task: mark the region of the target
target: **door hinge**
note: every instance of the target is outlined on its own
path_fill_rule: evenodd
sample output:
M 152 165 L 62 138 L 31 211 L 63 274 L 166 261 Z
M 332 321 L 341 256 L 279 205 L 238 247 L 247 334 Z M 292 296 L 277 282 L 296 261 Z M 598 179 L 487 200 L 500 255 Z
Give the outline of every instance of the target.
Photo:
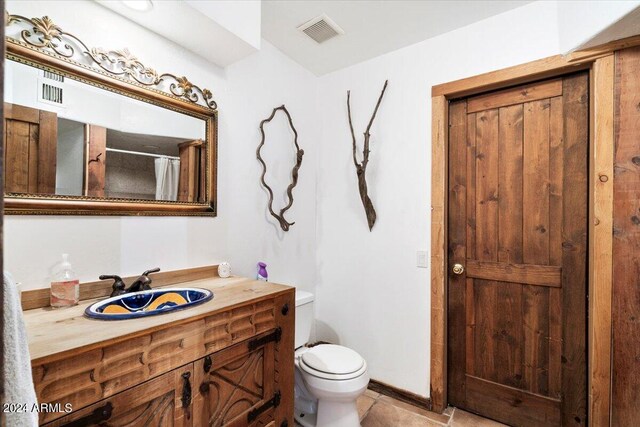
M 272 398 L 259 407 L 252 410 L 248 413 L 247 418 L 248 423 L 255 421 L 260 415 L 269 409 L 278 407 L 280 403 L 281 399 L 281 395 L 280 391 L 276 391 L 276 392 Z
M 280 342 L 282 335 L 282 331 L 281 327 L 277 327 L 273 332 L 260 338 L 253 339 L 249 341 L 248 345 L 249 351 L 253 351 L 262 346 L 270 342 Z

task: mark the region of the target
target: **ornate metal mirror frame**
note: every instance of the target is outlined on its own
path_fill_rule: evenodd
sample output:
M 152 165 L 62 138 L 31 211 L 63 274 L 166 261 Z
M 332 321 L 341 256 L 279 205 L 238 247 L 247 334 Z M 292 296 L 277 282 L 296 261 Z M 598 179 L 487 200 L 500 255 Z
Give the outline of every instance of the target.
M 206 124 L 206 150 L 205 193 L 204 202 L 186 202 L 100 198 L 81 196 L 72 196 L 5 193 L 5 214 L 102 215 L 207 216 L 216 216 L 217 105 L 210 90 L 201 88 L 192 83 L 185 77 L 167 73 L 161 74 L 143 64 L 127 50 L 109 50 L 88 47 L 77 37 L 64 31 L 48 17 L 30 19 L 5 12 L 5 23 L 7 30 L 12 26 L 20 25 L 20 38 L 6 37 L 6 58 L 14 61 L 57 73 L 87 84 L 204 120 Z

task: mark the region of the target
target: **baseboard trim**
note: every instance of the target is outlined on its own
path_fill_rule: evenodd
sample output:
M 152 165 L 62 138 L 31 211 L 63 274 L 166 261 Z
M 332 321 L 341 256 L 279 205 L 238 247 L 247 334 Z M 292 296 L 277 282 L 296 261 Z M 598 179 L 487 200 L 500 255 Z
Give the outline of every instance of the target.
M 430 398 L 424 397 L 416 394 L 373 379 L 371 379 L 368 388 L 371 390 L 396 399 L 424 409 L 431 410 L 432 407 Z

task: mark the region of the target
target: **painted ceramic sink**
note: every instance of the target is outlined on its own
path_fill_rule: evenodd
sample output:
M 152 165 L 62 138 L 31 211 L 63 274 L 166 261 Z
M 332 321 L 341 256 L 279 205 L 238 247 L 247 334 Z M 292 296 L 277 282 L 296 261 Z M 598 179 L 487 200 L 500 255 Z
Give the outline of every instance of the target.
M 139 318 L 168 313 L 192 307 L 213 299 L 213 293 L 207 289 L 186 288 L 161 288 L 125 294 L 94 303 L 85 310 L 85 316 L 105 320 L 119 320 Z

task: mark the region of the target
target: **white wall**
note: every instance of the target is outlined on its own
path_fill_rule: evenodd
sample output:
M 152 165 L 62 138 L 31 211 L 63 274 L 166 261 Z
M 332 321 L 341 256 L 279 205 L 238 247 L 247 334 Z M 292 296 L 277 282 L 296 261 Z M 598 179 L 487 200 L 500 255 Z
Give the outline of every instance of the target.
M 624 34 L 617 34 L 607 40 L 602 40 L 595 43 L 587 43 L 590 39 L 627 14 L 640 5 L 640 0 L 593 0 L 588 2 L 573 0 L 556 1 L 558 10 L 558 28 L 560 52 L 566 53 L 575 49 L 582 45 L 593 46 L 613 40 L 630 36 L 638 33 Z
M 554 2 L 537 2 L 320 78 L 319 103 L 322 113 L 322 135 L 318 175 L 318 234 L 317 329 L 318 339 L 337 340 L 364 355 L 373 378 L 424 396 L 429 396 L 430 332 L 430 314 L 429 269 L 416 268 L 416 250 L 430 248 L 430 202 L 431 120 L 430 97 L 432 85 L 522 63 L 558 53 L 556 6 Z M 368 174 L 369 191 L 379 218 L 371 233 L 368 229 L 365 216 L 358 194 L 355 169 L 351 159 L 351 143 L 346 110 L 346 91 L 350 89 L 355 130 L 361 145 L 362 137 L 385 79 L 389 79 L 388 89 L 372 129 L 371 152 Z
M 259 164 L 255 158 L 255 150 L 259 142 L 258 124 L 274 107 L 286 102 L 301 135 L 300 144 L 310 152 L 317 146 L 316 107 L 314 103 L 316 79 L 265 42 L 260 52 L 225 71 L 91 1 L 56 2 L 7 1 L 7 11 L 29 17 L 48 15 L 64 29 L 81 36 L 87 45 L 114 48 L 128 47 L 145 64 L 159 71 L 188 76 L 191 81 L 211 89 L 219 105 L 218 214 L 217 218 L 155 217 L 70 217 L 6 216 L 4 232 L 5 244 L 5 266 L 26 289 L 46 287 L 62 252 L 70 253 L 72 263 L 82 281 L 96 280 L 98 274 L 113 273 L 133 276 L 154 265 L 169 270 L 213 264 L 223 260 L 230 261 L 235 274 L 255 276 L 255 262 L 262 260 L 268 262 L 272 280 L 294 283 L 312 291 L 315 272 L 315 179 L 311 155 L 305 158 L 300 173 L 300 181 L 294 192 L 296 201 L 288 216 L 297 222 L 285 236 L 273 227 L 275 221 L 265 215 L 267 197 L 259 185 Z M 274 132 L 272 157 L 285 158 L 293 152 L 291 147 L 280 143 L 289 141 L 287 133 Z M 283 191 L 289 181 L 283 180 L 277 187 Z
M 261 53 L 228 67 L 229 85 L 228 97 L 237 101 L 240 108 L 231 113 L 224 113 L 223 120 L 228 129 L 229 140 L 221 139 L 225 144 L 233 144 L 233 152 L 225 159 L 230 170 L 226 183 L 234 192 L 225 198 L 227 211 L 234 219 L 229 225 L 228 249 L 243 274 L 254 275 L 255 260 L 259 259 L 267 263 L 270 280 L 294 284 L 308 291 L 314 291 L 316 263 L 315 259 L 316 237 L 316 187 L 315 164 L 318 154 L 320 124 L 315 103 L 317 78 L 308 71 L 301 72 L 299 66 L 263 40 Z M 285 104 L 298 132 L 298 143 L 305 152 L 299 174 L 298 185 L 293 189 L 294 205 L 284 214 L 287 221 L 296 223 L 286 233 L 281 230 L 277 221 L 269 215 L 267 208 L 268 198 L 267 191 L 258 185 L 262 170 L 256 158 L 256 149 L 260 140 L 259 123 L 270 115 L 273 108 Z M 293 137 L 284 114 L 280 111 L 272 122 L 265 126 L 266 141 L 261 153 L 268 166 L 266 180 L 275 193 L 274 211 L 278 212 L 285 204 L 285 191 L 291 180 L 291 170 L 295 163 Z

